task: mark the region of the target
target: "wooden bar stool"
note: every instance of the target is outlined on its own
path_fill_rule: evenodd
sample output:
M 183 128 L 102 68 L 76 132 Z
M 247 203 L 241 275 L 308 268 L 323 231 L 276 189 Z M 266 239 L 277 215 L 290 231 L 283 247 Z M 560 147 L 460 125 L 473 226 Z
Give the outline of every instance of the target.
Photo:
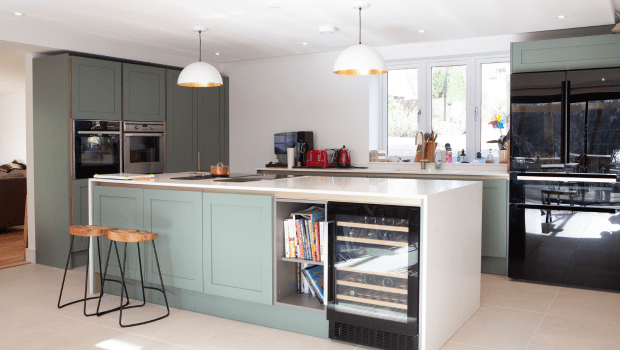
M 108 235 L 108 231 L 113 230 L 113 228 L 103 226 L 87 225 L 75 225 L 70 227 L 71 242 L 67 261 L 63 277 L 58 303 L 58 308 L 60 308 L 80 302 L 84 302 L 84 316 L 92 316 L 98 313 L 88 314 L 86 312 L 86 300 L 100 299 L 102 294 L 103 289 L 98 297 L 91 297 L 87 298 L 88 276 L 88 268 L 90 263 L 90 259 L 88 256 L 87 259 L 84 298 L 80 299 L 61 305 L 61 300 L 68 267 L 71 256 L 74 252 L 72 251 L 73 247 L 74 239 L 77 236 L 86 237 L 90 238 L 95 236 L 97 239 L 97 245 L 99 260 L 99 271 L 101 272 L 101 266 L 100 243 L 99 237 Z M 101 288 L 103 288 L 103 279 L 101 273 L 100 275 Z M 121 281 L 110 279 L 106 280 L 121 283 Z M 120 266 L 120 258 L 117 250 L 117 257 Z M 126 288 L 124 293 L 128 296 Z
M 150 232 L 134 230 L 111 230 L 107 232 L 108 237 L 114 244 L 116 249 L 117 242 L 124 242 L 124 256 L 122 266 L 120 270 L 121 274 L 122 288 L 126 290 L 125 279 L 127 252 L 127 243 L 137 243 L 138 258 L 141 282 L 143 304 L 139 305 L 134 305 L 126 307 L 123 303 L 123 296 L 121 291 L 119 323 L 120 327 L 130 327 L 150 323 L 167 317 L 170 313 L 166 294 L 155 245 L 154 241 L 159 235 Z M 145 305 L 145 289 L 150 289 L 159 291 L 163 294 L 167 310 L 166 314 L 162 316 L 146 321 L 125 325 L 122 322 L 122 317 L 123 309 L 141 307 Z M 142 269 L 140 249 L 140 242 L 146 242 L 151 241 L 160 279 L 161 289 L 157 288 L 144 286 L 144 281 Z M 104 277 L 105 278 L 107 274 L 108 263 L 106 262 Z

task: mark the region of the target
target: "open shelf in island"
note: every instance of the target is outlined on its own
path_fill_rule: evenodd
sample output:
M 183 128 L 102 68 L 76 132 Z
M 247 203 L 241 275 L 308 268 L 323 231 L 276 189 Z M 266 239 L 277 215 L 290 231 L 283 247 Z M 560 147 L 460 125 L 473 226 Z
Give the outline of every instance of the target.
M 302 259 L 296 258 L 288 258 L 284 257 L 280 259 L 282 260 L 282 261 L 298 263 L 302 263 L 314 265 L 324 265 L 324 262 L 322 261 L 315 261 Z
M 284 220 L 288 219 L 291 214 L 299 212 L 312 206 L 317 206 L 322 207 L 326 210 L 327 202 L 285 199 L 277 198 L 274 204 L 273 236 L 274 274 L 274 304 L 293 307 L 322 312 L 325 312 L 326 308 L 317 298 L 310 293 L 300 294 L 297 293 L 297 280 L 298 272 L 297 267 L 299 264 L 318 265 L 322 266 L 327 265 L 323 262 L 294 258 L 287 258 L 285 252 L 284 225 Z

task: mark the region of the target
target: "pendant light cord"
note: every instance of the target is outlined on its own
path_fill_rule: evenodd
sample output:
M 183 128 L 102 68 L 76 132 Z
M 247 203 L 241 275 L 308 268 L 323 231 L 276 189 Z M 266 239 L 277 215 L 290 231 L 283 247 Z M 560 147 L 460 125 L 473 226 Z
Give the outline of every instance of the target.
M 201 50 L 202 52 L 201 47 L 201 32 L 203 31 L 198 31 L 199 33 L 199 63 L 201 60 Z
M 362 8 L 360 6 L 359 8 L 359 44 L 361 44 L 361 12 Z

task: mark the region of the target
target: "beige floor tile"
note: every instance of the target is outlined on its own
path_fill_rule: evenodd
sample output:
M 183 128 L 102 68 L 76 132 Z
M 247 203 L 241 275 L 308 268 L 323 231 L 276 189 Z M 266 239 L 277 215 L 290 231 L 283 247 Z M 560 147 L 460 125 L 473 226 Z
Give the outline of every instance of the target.
M 3 349 L 21 349 L 36 341 L 49 338 L 59 333 L 75 329 L 87 324 L 87 323 L 76 319 L 46 312 L 40 309 L 27 307 L 23 308 L 18 308 L 4 312 L 0 318 L 0 329 L 2 330 L 1 345 Z
M 356 345 L 284 331 L 245 323 L 240 324 L 190 346 L 192 349 L 211 350 L 217 350 L 230 349 L 243 350 L 247 349 L 258 350 L 288 350 L 300 348 L 324 349 L 337 350 L 352 350 L 356 348 Z
M 448 342 L 440 349 L 443 350 L 495 350 L 493 349 L 480 347 L 463 344 L 454 343 L 452 342 Z
M 608 322 L 620 323 L 620 293 L 606 292 L 572 288 L 561 288 L 550 309 L 549 314 L 577 317 Z
M 481 304 L 486 305 L 540 312 L 546 312 L 561 287 L 513 281 L 505 278 L 491 278 L 487 277 L 482 279 L 481 288 Z
M 239 324 L 239 322 L 223 318 L 211 316 L 173 308 L 171 308 L 169 317 L 148 324 L 132 327 L 129 331 L 135 334 L 182 346 L 188 346 L 213 335 Z M 123 324 L 139 322 L 158 317 L 163 316 L 166 312 L 165 306 L 148 303 L 144 307 L 129 309 L 123 311 Z M 118 323 L 119 315 L 118 311 L 99 317 L 92 317 L 94 323 L 115 329 L 121 329 Z M 109 306 L 117 307 L 119 302 L 119 298 L 110 296 L 107 300 L 117 299 L 112 302 L 105 305 L 106 310 Z M 132 301 L 132 304 L 139 304 L 142 302 Z
M 550 350 L 554 349 L 571 350 L 595 349 L 598 350 L 617 350 L 620 346 L 620 324 L 611 323 L 577 318 L 546 314 L 543 320 L 526 350 Z
M 545 314 L 541 313 L 486 306 L 482 306 L 450 340 L 451 342 L 495 349 L 504 350 L 521 350 L 525 349 L 528 343 L 544 315 Z
M 84 326 L 33 342 L 21 349 L 41 349 L 52 350 L 79 349 L 140 350 L 151 349 L 155 350 L 164 349 L 188 349 L 182 347 L 122 331 L 112 329 L 97 325 L 89 324 Z

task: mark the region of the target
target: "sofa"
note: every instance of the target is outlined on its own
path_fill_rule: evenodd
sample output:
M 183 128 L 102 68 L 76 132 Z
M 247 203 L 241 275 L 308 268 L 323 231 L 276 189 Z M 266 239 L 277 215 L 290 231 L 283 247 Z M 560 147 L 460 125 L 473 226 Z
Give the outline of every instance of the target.
M 0 172 L 0 229 L 15 226 L 24 225 L 27 186 L 26 181 L 26 170 L 13 170 L 7 173 Z

